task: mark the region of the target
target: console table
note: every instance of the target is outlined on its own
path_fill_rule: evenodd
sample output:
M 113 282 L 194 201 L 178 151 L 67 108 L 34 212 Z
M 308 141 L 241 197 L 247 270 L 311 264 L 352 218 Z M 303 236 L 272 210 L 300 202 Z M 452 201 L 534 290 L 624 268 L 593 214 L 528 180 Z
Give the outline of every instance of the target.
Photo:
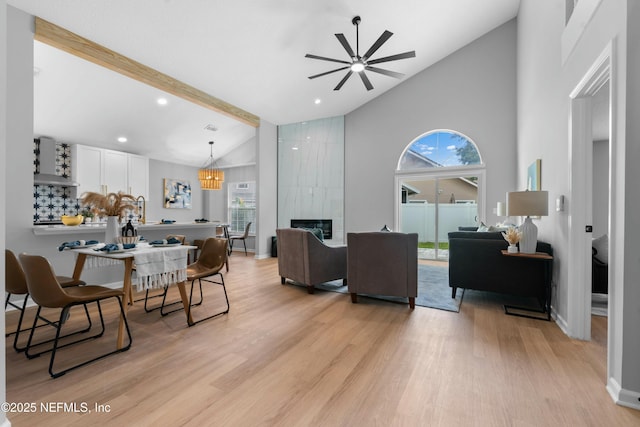
M 545 252 L 527 253 L 510 253 L 506 250 L 502 250 L 501 252 L 503 256 L 529 259 L 533 262 L 540 262 L 541 266 L 544 270 L 544 283 L 540 283 L 545 289 L 545 301 L 541 301 L 541 308 L 537 309 L 508 305 L 504 305 L 505 314 L 511 315 L 549 321 L 551 320 L 550 308 L 551 304 L 551 273 L 553 257 Z M 517 310 L 526 312 L 546 314 L 546 317 L 541 317 L 514 312 L 509 310 Z

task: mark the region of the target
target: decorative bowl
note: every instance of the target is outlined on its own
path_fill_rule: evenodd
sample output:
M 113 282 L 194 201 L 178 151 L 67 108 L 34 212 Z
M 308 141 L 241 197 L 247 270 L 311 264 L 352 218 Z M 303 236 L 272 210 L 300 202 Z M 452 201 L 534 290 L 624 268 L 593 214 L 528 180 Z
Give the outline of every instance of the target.
M 140 239 L 140 236 L 118 236 L 117 239 L 117 243 L 125 244 L 129 244 L 138 243 Z
M 62 223 L 67 226 L 76 226 L 82 223 L 83 219 L 84 219 L 83 215 L 70 216 L 64 215 L 61 218 Z

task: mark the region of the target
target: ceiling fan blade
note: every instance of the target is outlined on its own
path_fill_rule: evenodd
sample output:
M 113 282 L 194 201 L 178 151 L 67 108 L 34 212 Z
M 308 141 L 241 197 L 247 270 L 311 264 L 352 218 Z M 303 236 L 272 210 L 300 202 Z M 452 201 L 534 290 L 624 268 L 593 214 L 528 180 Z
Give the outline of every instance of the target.
M 353 71 L 349 70 L 349 71 L 345 76 L 338 84 L 334 89 L 334 91 L 340 90 L 340 89 L 348 79 L 353 73 Z
M 336 59 L 324 57 L 310 54 L 306 54 L 305 57 L 308 58 L 321 60 L 333 62 L 341 63 L 350 65 L 352 63 L 349 61 L 347 61 Z
M 349 68 L 349 66 L 345 66 L 345 67 L 338 68 L 333 70 L 318 74 L 311 76 L 307 77 L 310 79 L 312 79 L 326 75 Z
M 339 33 L 340 34 L 335 34 L 341 44 L 351 58 L 355 57 L 356 56 L 350 45 L 343 34 Z
M 366 65 L 365 70 L 374 72 L 386 75 L 392 77 L 397 78 L 401 78 L 405 75 L 402 73 L 396 72 L 379 68 L 375 67 L 367 66 Z
M 379 63 L 386 62 L 403 59 L 412 58 L 416 56 L 414 51 L 409 51 L 411 52 L 407 52 L 390 56 L 385 57 L 367 61 L 367 64 L 375 64 Z
M 383 33 L 369 49 L 369 50 L 364 54 L 363 59 L 365 61 L 379 49 L 379 48 L 394 34 L 388 31 L 386 29 Z
M 373 89 L 373 87 L 371 83 L 365 73 L 363 71 L 359 73 L 362 81 L 364 84 L 367 90 L 369 91 Z

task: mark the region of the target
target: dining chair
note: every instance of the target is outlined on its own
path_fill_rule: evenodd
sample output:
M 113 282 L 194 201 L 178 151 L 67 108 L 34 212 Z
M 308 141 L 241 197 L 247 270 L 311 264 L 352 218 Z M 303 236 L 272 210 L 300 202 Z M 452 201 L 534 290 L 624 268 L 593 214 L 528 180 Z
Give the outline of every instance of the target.
M 225 264 L 227 256 L 227 240 L 219 238 L 207 238 L 203 245 L 202 251 L 197 261 L 187 266 L 187 280 L 191 282 L 191 287 L 189 297 L 189 303 L 187 311 L 188 326 L 192 326 L 199 323 L 217 316 L 228 313 L 230 308 L 229 301 L 221 269 Z M 202 296 L 202 281 L 222 286 L 226 303 L 226 309 L 217 313 L 207 316 L 196 321 L 191 321 L 191 307 L 198 305 L 192 303 L 194 285 L 197 279 Z M 219 281 L 213 280 L 212 276 L 219 276 Z M 165 304 L 166 294 L 162 306 L 163 308 L 169 304 Z M 173 312 L 180 310 L 174 310 L 166 314 Z
M 233 247 L 234 241 L 238 240 L 242 240 L 244 246 L 245 256 L 247 256 L 246 240 L 248 236 L 250 227 L 252 223 L 253 222 L 248 222 L 246 225 L 244 232 L 242 235 L 233 235 L 229 237 L 230 247 L 230 252 L 234 251 L 233 250 Z
M 13 345 L 16 352 L 21 352 L 26 350 L 26 346 L 18 346 L 18 342 L 20 333 L 29 331 L 31 328 L 22 329 L 22 325 L 24 318 L 27 303 L 29 298 L 29 294 L 25 274 L 18 259 L 11 250 L 5 248 L 5 289 L 7 293 L 5 304 L 5 311 L 9 305 L 20 311 L 20 314 L 17 327 L 15 332 L 8 333 L 4 336 L 8 337 L 15 334 Z M 62 287 L 69 287 L 87 285 L 84 281 L 65 276 L 55 276 Z M 12 295 L 22 295 L 25 297 L 20 305 L 19 305 L 10 300 Z M 87 328 L 76 333 L 87 332 L 91 327 L 91 320 L 88 311 L 86 312 L 89 325 Z M 45 324 L 52 324 L 52 322 L 42 316 L 39 318 L 46 323 L 39 326 L 45 326 Z
M 30 333 L 25 353 L 29 359 L 51 351 L 48 372 L 54 378 L 60 377 L 70 371 L 106 357 L 127 350 L 131 347 L 132 338 L 122 303 L 123 291 L 118 289 L 111 289 L 103 286 L 89 285 L 72 287 L 63 289 L 60 285 L 51 266 L 45 257 L 34 255 L 20 254 L 19 258 L 24 270 L 29 293 L 38 306 L 37 312 Z M 107 352 L 62 370 L 54 372 L 54 364 L 57 351 L 62 348 L 100 337 L 104 334 L 105 326 L 100 302 L 111 298 L 117 299 L 120 311 L 120 315 L 123 320 L 128 337 L 128 344 L 121 348 Z M 87 311 L 87 304 L 96 302 L 100 318 L 101 330 L 96 334 L 70 342 L 60 345 L 61 332 L 70 309 L 75 306 L 83 305 Z M 60 309 L 59 321 L 55 322 L 56 332 L 52 348 L 34 354 L 30 353 L 31 345 L 42 307 Z

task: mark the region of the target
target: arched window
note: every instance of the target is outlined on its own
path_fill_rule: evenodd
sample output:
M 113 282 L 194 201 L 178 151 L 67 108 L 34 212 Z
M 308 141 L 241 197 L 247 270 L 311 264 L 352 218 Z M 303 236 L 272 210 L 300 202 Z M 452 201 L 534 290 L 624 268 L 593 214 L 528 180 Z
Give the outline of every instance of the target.
M 407 148 L 401 157 L 398 166 L 398 170 L 404 170 L 449 167 L 472 165 L 481 165 L 482 162 L 480 154 L 474 142 L 464 135 L 455 131 L 445 130 L 434 130 L 426 133 L 415 139 Z
M 484 218 L 485 209 L 484 192 L 485 167 L 475 143 L 461 133 L 449 130 L 433 130 L 418 137 L 408 144 L 398 161 L 396 176 L 396 209 L 395 226 L 399 231 L 418 234 L 419 241 L 418 258 L 448 260 L 448 233 L 466 226 L 477 226 Z

